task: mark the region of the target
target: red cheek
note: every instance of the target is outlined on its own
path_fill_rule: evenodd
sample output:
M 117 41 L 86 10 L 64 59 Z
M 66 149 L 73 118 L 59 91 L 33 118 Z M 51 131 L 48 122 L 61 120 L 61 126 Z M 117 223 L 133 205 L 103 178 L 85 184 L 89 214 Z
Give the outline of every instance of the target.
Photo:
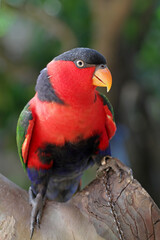
M 78 100 L 78 98 L 85 98 L 85 95 L 88 95 L 93 90 L 92 79 L 93 74 L 95 70 L 95 67 L 85 68 L 80 69 L 71 61 L 61 61 L 63 60 L 56 61 L 52 60 L 47 66 L 48 74 L 49 74 L 51 83 L 56 92 L 64 99 L 71 101 L 73 101 L 76 96 L 76 100 Z

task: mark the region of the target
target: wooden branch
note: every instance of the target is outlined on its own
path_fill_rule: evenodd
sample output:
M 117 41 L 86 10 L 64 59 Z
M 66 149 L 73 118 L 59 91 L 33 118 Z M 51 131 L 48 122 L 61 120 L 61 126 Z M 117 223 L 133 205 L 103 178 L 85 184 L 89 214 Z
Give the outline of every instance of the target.
M 125 166 L 118 160 L 113 158 L 109 158 L 106 165 L 103 165 L 98 172 L 98 177 L 88 186 L 83 190 L 75 195 L 76 196 L 66 203 L 58 203 L 51 201 L 47 201 L 42 219 L 41 228 L 35 230 L 33 240 L 40 240 L 44 239 L 53 240 L 83 240 L 103 240 L 101 239 L 117 240 L 121 239 L 126 240 L 143 239 L 158 240 L 160 235 L 160 211 L 149 195 L 133 177 L 130 169 Z M 31 208 L 28 203 L 28 196 L 27 192 L 21 189 L 13 183 L 8 180 L 4 176 L 0 175 L 0 240 L 29 240 L 30 233 L 29 232 L 29 221 Z

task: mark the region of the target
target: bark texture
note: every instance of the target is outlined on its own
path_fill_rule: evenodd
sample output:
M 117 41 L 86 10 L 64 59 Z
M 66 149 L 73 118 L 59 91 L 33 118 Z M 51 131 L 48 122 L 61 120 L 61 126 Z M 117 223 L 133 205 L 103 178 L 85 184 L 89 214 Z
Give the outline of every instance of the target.
M 59 203 L 48 201 L 47 202 L 45 207 L 40 229 L 36 229 L 33 238 L 33 240 L 88 240 L 100 240 L 104 239 L 115 240 L 132 240 L 143 239 L 158 240 L 160 237 L 160 211 L 150 196 L 134 178 L 130 169 L 122 164 L 118 159 L 110 158 L 105 160 L 97 173 L 97 178 L 83 190 L 75 195 L 76 196 L 66 203 Z M 30 234 L 29 230 L 30 224 L 30 214 L 31 208 L 28 203 L 28 195 L 26 191 L 20 188 L 0 174 L 0 240 L 29 240 Z

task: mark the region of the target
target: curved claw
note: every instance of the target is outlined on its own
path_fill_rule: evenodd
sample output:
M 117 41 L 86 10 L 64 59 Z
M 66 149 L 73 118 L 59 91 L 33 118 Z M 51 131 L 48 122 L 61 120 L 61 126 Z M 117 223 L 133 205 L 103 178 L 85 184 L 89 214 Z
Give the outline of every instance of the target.
M 35 227 L 36 226 L 38 226 L 40 229 L 40 222 L 42 215 L 43 209 L 45 202 L 45 197 L 43 197 L 41 193 L 38 193 L 35 197 L 35 194 L 33 192 L 31 186 L 29 189 L 29 201 L 31 206 L 32 206 L 30 227 L 30 240 L 32 239 Z
M 105 169 L 106 171 L 110 168 L 107 164 L 107 160 L 112 158 L 110 157 L 112 156 L 106 156 L 101 159 L 101 164 L 99 168 L 97 170 L 96 176 L 97 178 L 101 178 L 103 176 L 104 172 Z
M 34 231 L 34 228 L 33 228 L 31 229 L 30 230 L 30 240 L 32 240 L 33 235 Z
M 111 170 L 116 174 L 119 179 L 119 183 L 120 183 L 124 180 L 125 176 L 128 176 L 132 181 L 133 179 L 132 170 L 124 165 L 124 164 L 120 162 L 120 160 L 113 158 L 109 156 L 106 156 L 102 159 L 101 164 L 101 165 L 97 171 L 97 177 L 100 178 L 103 176 L 104 172 L 104 171 L 109 172 Z

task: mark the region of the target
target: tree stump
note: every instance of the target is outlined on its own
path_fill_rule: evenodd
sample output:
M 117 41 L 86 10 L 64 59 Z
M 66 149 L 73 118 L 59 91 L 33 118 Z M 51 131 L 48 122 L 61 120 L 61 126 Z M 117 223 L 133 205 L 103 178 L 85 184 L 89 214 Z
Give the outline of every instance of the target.
M 33 240 L 103 240 L 101 239 L 110 240 L 148 240 L 156 240 L 160 239 L 160 211 L 152 199 L 148 194 L 134 178 L 130 169 L 124 165 L 119 160 L 112 158 L 106 158 L 97 173 L 97 178 L 84 189 L 75 195 L 71 200 L 66 203 L 59 203 L 52 201 L 47 201 L 43 214 L 40 229 L 35 229 Z M 0 240 L 29 240 L 30 236 L 30 216 L 31 208 L 28 202 L 28 195 L 26 191 L 20 188 L 0 174 Z

